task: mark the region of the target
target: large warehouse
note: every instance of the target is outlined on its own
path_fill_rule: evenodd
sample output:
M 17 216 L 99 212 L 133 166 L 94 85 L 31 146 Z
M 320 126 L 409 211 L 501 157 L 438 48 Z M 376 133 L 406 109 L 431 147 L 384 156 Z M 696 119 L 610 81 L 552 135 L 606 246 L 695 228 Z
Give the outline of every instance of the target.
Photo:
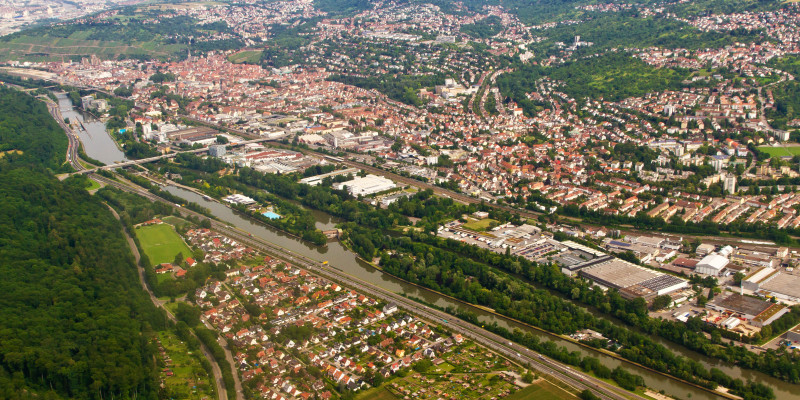
M 667 294 L 687 287 L 688 283 L 686 280 L 647 269 L 623 260 L 614 258 L 588 266 L 580 271 L 580 276 L 590 279 L 596 284 L 604 288 L 617 289 L 623 297 L 630 298 L 642 297 L 646 299 L 650 299 L 656 296 Z
M 706 256 L 697 263 L 696 267 L 695 272 L 702 274 L 713 276 L 720 276 L 722 270 L 729 264 L 729 260 L 725 257 L 721 255 L 712 253 Z
M 345 188 L 351 195 L 356 196 L 362 195 L 363 196 L 378 193 L 395 188 L 396 184 L 392 180 L 382 177 L 370 174 L 363 177 L 355 178 L 353 180 L 334 184 L 333 187 L 338 190 Z
M 720 295 L 711 302 L 707 303 L 707 307 L 728 315 L 738 317 L 748 321 L 752 326 L 761 327 L 768 325 L 776 320 L 786 313 L 790 311 L 790 309 L 782 305 L 772 303 L 756 298 L 746 296 L 736 293 L 729 293 Z

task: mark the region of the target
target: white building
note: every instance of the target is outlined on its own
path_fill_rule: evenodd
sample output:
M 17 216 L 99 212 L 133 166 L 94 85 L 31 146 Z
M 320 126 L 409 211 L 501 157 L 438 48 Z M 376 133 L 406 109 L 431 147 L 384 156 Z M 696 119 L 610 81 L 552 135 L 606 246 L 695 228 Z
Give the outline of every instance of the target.
M 729 259 L 719 254 L 710 254 L 701 259 L 698 263 L 695 268 L 695 272 L 712 276 L 719 276 L 722 270 L 729 264 Z
M 336 183 L 333 185 L 334 189 L 341 190 L 345 188 L 352 196 L 364 196 L 377 193 L 396 188 L 396 184 L 389 179 L 371 174 L 364 177 L 360 177 L 346 182 Z

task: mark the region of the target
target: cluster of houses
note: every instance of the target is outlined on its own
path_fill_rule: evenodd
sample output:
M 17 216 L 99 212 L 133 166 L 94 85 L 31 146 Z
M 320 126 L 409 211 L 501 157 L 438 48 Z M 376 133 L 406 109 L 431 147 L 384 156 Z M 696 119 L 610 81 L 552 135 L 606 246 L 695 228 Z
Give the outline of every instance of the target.
M 195 291 L 194 298 L 203 311 L 201 318 L 206 325 L 218 331 L 234 346 L 236 364 L 244 381 L 257 380 L 256 389 L 262 398 L 272 399 L 329 398 L 333 389 L 360 390 L 368 386 L 370 376 L 380 375 L 389 377 L 423 359 L 431 359 L 434 364 L 444 362 L 439 356 L 451 347 L 466 342 L 460 334 L 450 336 L 399 310 L 395 304 L 385 304 L 266 255 L 254 266 L 243 265 L 228 270 L 225 282 L 213 281 Z M 206 236 L 201 242 L 208 242 L 211 235 L 203 230 L 193 230 L 193 237 Z M 308 366 L 315 366 L 316 375 L 309 372 Z M 338 386 L 332 388 L 323 377 Z M 257 306 L 257 314 L 251 305 Z
M 189 229 L 185 235 L 186 239 L 194 246 L 202 250 L 206 256 L 203 261 L 216 264 L 223 262 L 238 260 L 249 256 L 254 255 L 255 251 L 249 247 L 239 243 L 232 239 L 224 236 L 205 228 Z

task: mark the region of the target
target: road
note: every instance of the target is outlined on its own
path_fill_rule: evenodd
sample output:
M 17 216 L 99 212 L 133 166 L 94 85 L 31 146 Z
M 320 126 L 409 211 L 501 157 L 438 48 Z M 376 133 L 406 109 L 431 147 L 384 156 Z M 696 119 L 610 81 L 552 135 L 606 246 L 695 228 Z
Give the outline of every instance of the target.
M 65 123 L 58 104 L 49 98 L 45 98 L 46 103 L 48 110 L 52 116 L 65 132 L 68 138 L 68 146 L 66 156 L 67 160 L 75 170 L 82 170 L 83 167 L 80 163 L 78 154 L 81 143 L 77 135 L 68 124 Z
M 219 221 L 210 220 L 213 229 L 231 238 L 282 259 L 365 294 L 387 302 L 393 302 L 400 307 L 435 323 L 442 323 L 451 330 L 472 339 L 514 361 L 524 365 L 529 365 L 540 373 L 553 376 L 578 391 L 588 389 L 604 399 L 625 400 L 643 398 L 576 370 L 569 366 L 535 353 L 496 334 L 456 318 L 449 314 L 420 304 L 401 295 L 376 286 L 344 273 L 330 265 L 322 265 L 316 261 L 278 246 L 266 240 L 249 234 Z M 93 175 L 92 178 L 125 191 L 136 193 L 153 201 L 159 201 L 174 207 L 174 204 L 138 187 L 132 187 L 104 177 Z M 180 207 L 178 212 L 205 219 L 205 217 L 190 210 Z
M 200 148 L 175 152 L 165 154 L 158 156 L 122 162 L 94 168 L 80 170 L 75 173 L 91 173 L 100 170 L 107 170 L 120 168 L 147 163 L 169 158 L 173 158 L 180 154 L 186 153 L 191 154 L 195 154 L 205 152 L 209 150 L 208 146 Z M 270 140 L 266 138 L 258 138 L 231 144 L 228 144 L 229 147 L 234 147 L 254 143 L 262 142 Z
M 137 247 L 133 239 L 124 228 L 123 233 L 134 256 L 138 271 L 140 282 L 142 287 L 148 294 L 153 304 L 158 307 L 163 309 L 166 313 L 167 317 L 175 323 L 178 322 L 176 318 L 153 293 L 147 284 L 145 278 L 145 272 L 140 262 L 141 257 Z M 218 400 L 229 400 L 222 375 L 221 368 L 206 345 L 191 331 L 191 335 L 195 336 L 200 344 L 201 351 L 210 363 L 216 384 L 218 396 Z M 116 219 L 121 222 L 120 216 L 110 205 L 109 208 Z M 232 360 L 228 361 L 233 365 Z

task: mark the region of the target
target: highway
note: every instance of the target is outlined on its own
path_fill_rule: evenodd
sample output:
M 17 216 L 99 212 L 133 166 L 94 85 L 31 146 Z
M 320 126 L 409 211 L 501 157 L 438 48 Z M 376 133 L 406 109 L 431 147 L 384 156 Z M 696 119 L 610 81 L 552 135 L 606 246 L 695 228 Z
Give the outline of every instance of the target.
M 446 313 L 420 304 L 401 295 L 376 286 L 344 273 L 330 265 L 322 265 L 317 261 L 278 246 L 262 238 L 255 237 L 239 229 L 218 221 L 210 220 L 213 229 L 242 243 L 287 261 L 293 264 L 363 293 L 384 301 L 393 302 L 402 308 L 435 323 L 441 323 L 449 329 L 470 338 L 518 363 L 529 366 L 542 374 L 550 375 L 562 381 L 577 391 L 590 390 L 603 399 L 623 400 L 644 398 L 592 377 L 571 367 L 533 352 L 525 347 L 512 343 L 500 336 L 454 317 Z M 139 187 L 133 187 L 102 176 L 93 175 L 92 179 L 128 192 L 136 193 L 153 201 L 157 201 L 176 207 L 173 203 L 159 197 Z M 206 217 L 182 207 L 177 207 L 181 213 L 205 219 Z

